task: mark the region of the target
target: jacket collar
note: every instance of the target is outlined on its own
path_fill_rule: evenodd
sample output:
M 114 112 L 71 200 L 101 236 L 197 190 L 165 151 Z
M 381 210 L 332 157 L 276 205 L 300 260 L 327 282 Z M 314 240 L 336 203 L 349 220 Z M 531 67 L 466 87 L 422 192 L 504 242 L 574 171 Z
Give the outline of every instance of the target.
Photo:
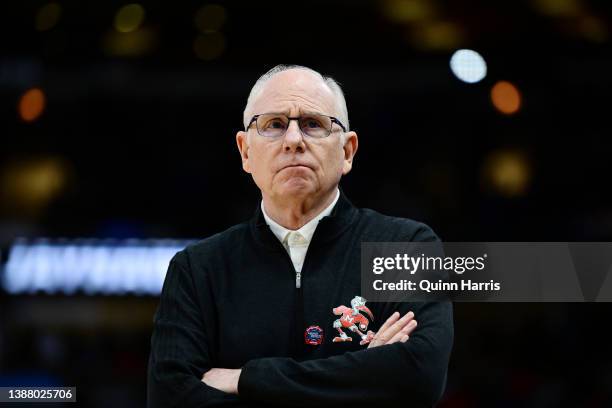
M 313 236 L 309 248 L 320 243 L 327 242 L 335 238 L 345 231 L 354 221 L 357 215 L 358 211 L 348 199 L 340 187 L 340 195 L 336 204 L 329 215 L 321 218 Z M 286 251 L 280 242 L 270 229 L 267 224 L 260 205 L 258 204 L 253 217 L 250 223 L 251 230 L 254 237 L 255 241 L 271 249 Z

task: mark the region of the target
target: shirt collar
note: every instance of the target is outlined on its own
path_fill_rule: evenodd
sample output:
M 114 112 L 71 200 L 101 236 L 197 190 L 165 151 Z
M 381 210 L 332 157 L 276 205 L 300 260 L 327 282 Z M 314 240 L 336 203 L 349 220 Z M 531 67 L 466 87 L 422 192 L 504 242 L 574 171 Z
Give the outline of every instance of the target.
M 296 231 L 300 233 L 305 239 L 308 244 L 310 242 L 320 220 L 324 217 L 330 215 L 340 196 L 340 192 L 337 187 L 335 199 L 324 209 L 312 219 Z M 265 210 L 263 200 L 261 202 L 261 210 L 265 220 L 276 237 L 283 243 L 289 233 L 296 230 L 288 229 L 279 224 L 269 217 Z

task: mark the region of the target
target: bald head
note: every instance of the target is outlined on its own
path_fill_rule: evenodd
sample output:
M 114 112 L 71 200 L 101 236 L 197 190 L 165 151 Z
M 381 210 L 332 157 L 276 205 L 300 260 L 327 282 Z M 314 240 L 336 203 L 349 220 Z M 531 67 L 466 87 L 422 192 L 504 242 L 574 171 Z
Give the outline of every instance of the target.
M 312 111 L 337 117 L 348 131 L 349 127 L 348 114 L 344 95 L 339 85 L 334 79 L 324 76 L 309 68 L 297 65 L 278 65 L 261 76 L 256 82 L 249 95 L 243 116 L 243 121 L 246 126 L 251 117 L 257 114 L 272 112 L 282 112 L 270 110 L 270 104 L 281 106 L 286 100 L 298 98 L 304 102 L 304 108 L 313 108 Z M 266 106 L 267 112 L 260 111 L 261 106 Z

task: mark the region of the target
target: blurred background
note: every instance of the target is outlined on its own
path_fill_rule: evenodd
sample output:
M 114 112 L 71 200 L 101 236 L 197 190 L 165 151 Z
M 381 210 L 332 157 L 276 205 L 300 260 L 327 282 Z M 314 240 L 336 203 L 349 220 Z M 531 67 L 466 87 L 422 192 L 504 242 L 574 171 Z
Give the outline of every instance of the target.
M 25 0 L 0 3 L 0 385 L 76 385 L 79 405 L 90 407 L 139 407 L 145 405 L 146 369 L 153 315 L 169 258 L 182 247 L 249 218 L 258 204 L 258 190 L 241 167 L 233 136 L 242 126 L 242 112 L 250 88 L 260 75 L 278 63 L 307 65 L 337 79 L 345 90 L 352 130 L 359 132 L 360 147 L 353 170 L 341 185 L 355 205 L 426 222 L 446 241 L 612 241 L 612 143 L 609 123 L 612 85 L 612 28 L 608 2 L 579 0 L 467 0 L 450 2 L 427 0 L 270 2 L 216 1 L 149 2 L 109 1 L 99 2 Z M 455 306 L 456 340 L 442 407 L 603 407 L 612 405 L 612 360 L 607 333 L 612 309 L 609 304 L 495 304 L 461 303 Z

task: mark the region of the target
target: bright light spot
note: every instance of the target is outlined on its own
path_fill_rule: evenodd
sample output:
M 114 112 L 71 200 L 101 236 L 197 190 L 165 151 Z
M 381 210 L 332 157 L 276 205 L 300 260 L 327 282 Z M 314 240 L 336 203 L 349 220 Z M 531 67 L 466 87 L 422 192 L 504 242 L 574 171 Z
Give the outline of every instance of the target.
M 47 205 L 65 187 L 67 175 L 66 167 L 62 161 L 57 158 L 44 158 L 9 164 L 4 170 L 2 174 L 1 184 L 2 194 L 7 201 L 6 205 L 10 205 L 22 211 L 35 212 Z
M 107 295 L 119 295 L 127 293 L 139 295 L 160 295 L 169 262 L 176 253 L 193 241 L 173 240 L 137 240 L 133 239 L 114 242 L 91 240 L 81 240 L 70 242 L 39 239 L 32 243 L 20 239 L 10 248 L 8 260 L 1 281 L 3 287 L 11 294 L 33 294 L 40 290 L 49 294 L 60 293 L 70 295 L 80 291 L 88 295 L 102 294 Z
M 494 152 L 487 157 L 483 170 L 485 180 L 487 187 L 506 197 L 513 197 L 525 194 L 528 188 L 531 178 L 531 171 L 529 163 L 523 152 L 511 150 L 503 150 Z
M 498 81 L 493 87 L 491 91 L 491 99 L 493 104 L 497 110 L 504 114 L 509 115 L 516 113 L 520 109 L 521 103 L 521 96 L 519 90 L 511 83 L 507 81 Z
M 203 60 L 208 61 L 218 58 L 223 52 L 225 48 L 225 40 L 222 34 L 217 32 L 209 33 L 198 35 L 194 41 L 193 49 L 197 57 Z
M 61 7 L 59 4 L 51 2 L 41 7 L 38 11 L 36 15 L 35 26 L 36 30 L 41 31 L 46 31 L 52 29 L 58 22 L 61 16 Z
M 18 106 L 18 111 L 21 119 L 27 122 L 31 122 L 37 119 L 44 111 L 46 100 L 43 91 L 39 88 L 32 88 L 24 93 L 21 97 Z
M 209 4 L 202 7 L 197 11 L 194 19 L 196 27 L 202 32 L 220 31 L 219 30 L 226 20 L 226 11 L 222 6 L 214 4 Z
M 483 57 L 475 51 L 467 49 L 460 49 L 453 54 L 450 61 L 450 66 L 452 71 L 461 81 L 469 83 L 475 83 L 480 81 L 487 75 L 487 66 Z
M 130 4 L 126 5 L 119 9 L 115 16 L 114 23 L 116 30 L 122 33 L 126 33 L 134 31 L 138 29 L 141 25 L 144 20 L 145 14 L 144 8 L 139 4 Z

